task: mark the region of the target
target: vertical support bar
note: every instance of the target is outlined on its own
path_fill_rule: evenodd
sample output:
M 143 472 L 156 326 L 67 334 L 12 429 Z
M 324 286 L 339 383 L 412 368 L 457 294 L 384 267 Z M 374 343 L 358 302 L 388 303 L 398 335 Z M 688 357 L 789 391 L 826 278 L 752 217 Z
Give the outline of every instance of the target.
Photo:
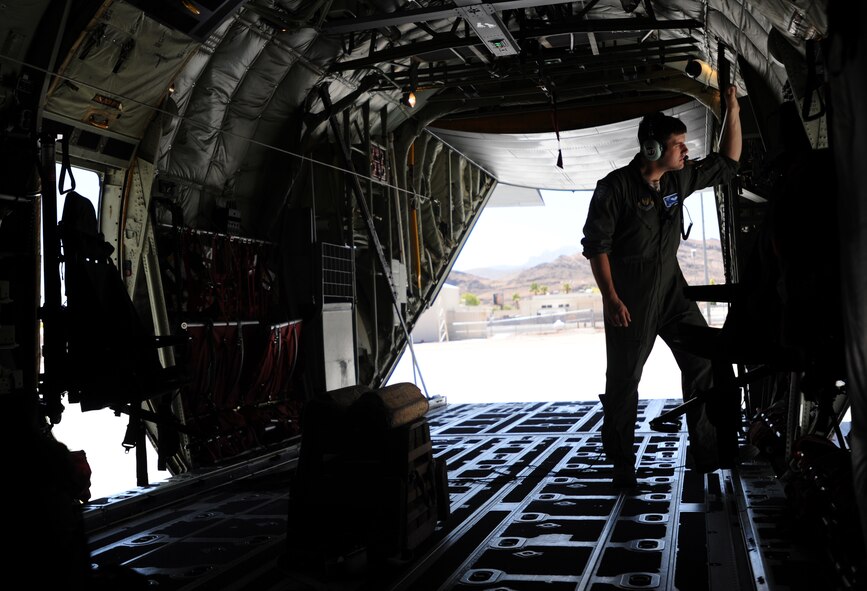
M 421 294 L 421 254 L 418 224 L 418 201 L 415 188 L 416 184 L 415 173 L 415 141 L 410 146 L 408 156 L 408 168 L 410 172 L 408 186 L 412 187 L 412 193 L 413 195 L 410 206 L 410 234 L 411 244 L 410 252 L 412 257 L 413 269 L 415 273 L 415 278 L 414 285 L 418 290 L 417 295 Z
M 415 286 L 418 291 L 419 296 L 422 288 L 421 269 L 421 252 L 419 230 L 419 218 L 417 208 L 413 207 L 410 213 L 411 232 L 412 242 L 413 264 L 415 272 Z
M 43 194 L 37 193 L 34 197 L 31 207 L 32 228 L 30 237 L 29 252 L 32 256 L 28 264 L 32 273 L 32 282 L 31 291 L 34 300 L 27 307 L 28 321 L 33 328 L 39 327 L 39 305 L 42 295 L 42 279 L 40 275 L 40 260 L 42 260 L 42 247 L 39 230 L 42 226 L 42 206 Z M 30 393 L 36 393 L 38 388 L 38 377 L 42 352 L 41 350 L 42 344 L 39 330 L 32 330 L 33 334 L 26 341 L 30 348 L 27 358 L 26 372 L 24 378 L 24 386 L 26 391 Z
M 447 150 L 446 158 L 448 174 L 448 208 L 449 216 L 448 214 L 449 223 L 448 228 L 449 232 L 448 236 L 450 245 L 452 243 L 454 236 L 454 227 L 453 218 L 454 214 L 453 195 L 453 189 L 452 185 L 453 181 L 452 168 L 452 153 L 450 148 L 446 147 L 445 150 Z
M 348 185 L 345 190 L 346 197 L 349 203 L 349 217 L 348 224 L 349 234 L 348 243 L 351 248 L 355 249 L 355 223 L 358 212 L 357 209 L 359 205 L 354 194 Z M 343 124 L 342 125 L 342 134 L 340 129 L 334 129 L 335 141 L 350 148 L 349 158 L 351 158 L 351 133 L 350 109 L 345 109 L 342 113 Z
M 405 229 L 404 238 L 405 242 L 404 247 L 404 251 L 407 279 L 408 294 L 415 291 L 410 289 L 413 284 L 412 279 L 413 265 L 412 260 L 411 230 L 410 219 L 411 197 L 413 183 L 411 170 L 407 165 L 406 160 L 402 165 L 407 171 L 406 180 L 403 195 L 403 226 Z M 409 149 L 412 150 L 412 145 Z
M 110 256 L 116 268 L 122 269 L 120 253 L 123 240 L 121 234 L 123 222 L 124 190 L 126 179 L 124 172 L 111 167 L 103 176 L 101 187 L 100 211 L 98 217 L 101 231 L 104 235 L 106 241 L 114 248 Z
M 370 103 L 367 101 L 362 104 L 363 135 L 362 139 L 366 160 L 364 169 L 367 177 L 367 190 L 368 206 L 375 223 L 376 215 L 375 201 L 373 193 L 374 189 L 371 166 L 371 156 L 372 152 L 370 122 Z M 373 335 L 373 354 L 374 380 L 378 377 L 380 369 L 379 359 L 380 355 L 379 320 L 379 310 L 377 292 L 377 275 L 375 265 L 371 265 L 370 270 L 371 300 L 371 308 L 373 315 L 372 329 Z
M 125 214 L 122 222 L 123 234 L 119 239 L 119 262 L 122 266 L 124 280 L 130 297 L 134 296 L 136 283 L 141 265 L 142 254 L 149 224 L 149 209 L 154 173 L 154 168 L 152 164 L 140 159 L 135 159 L 128 172 L 124 188 Z
M 800 384 L 801 384 L 800 372 L 790 372 L 790 383 L 788 401 L 786 444 L 785 458 L 787 461 L 792 458 L 794 444 L 800 436 L 801 426 L 801 412 L 803 400 Z
M 394 145 L 393 136 L 390 134 L 388 145 L 390 176 L 390 181 L 392 185 L 394 208 L 395 224 L 397 229 L 398 253 L 400 262 L 405 266 L 407 265 L 406 256 L 406 242 L 404 236 L 404 223 L 403 212 L 404 208 L 401 205 L 401 189 L 399 181 L 398 168 Z
M 147 464 L 147 440 L 144 421 L 137 419 L 132 419 L 140 422 L 139 427 L 137 431 L 135 451 L 136 463 L 136 482 L 138 487 L 144 487 L 149 485 L 149 480 Z
M 356 282 L 352 281 L 352 307 L 353 311 L 352 332 L 352 337 L 354 345 L 353 350 L 354 384 L 358 384 L 359 376 L 359 369 L 357 345 L 358 341 L 357 324 L 355 317 L 357 309 L 357 297 Z M 356 263 L 355 250 L 353 247 L 350 251 L 351 269 L 352 277 L 356 277 Z M 379 369 L 377 365 L 374 370 L 378 373 Z
M 396 233 L 397 248 L 390 253 L 391 258 L 397 257 L 400 264 L 401 276 L 406 278 L 408 271 L 406 251 L 406 241 L 404 237 L 404 221 L 403 208 L 401 202 L 401 185 L 393 134 L 388 133 L 387 151 L 390 188 L 393 217 L 389 229 L 393 223 Z M 408 285 L 403 280 L 394 282 L 391 286 L 395 300 L 399 302 L 396 307 L 401 315 L 405 314 L 406 305 L 402 309 L 400 302 L 405 300 Z M 398 343 L 399 336 L 392 330 L 390 344 L 393 351 Z M 400 323 L 396 312 L 392 322 L 392 328 Z M 402 294 L 398 294 L 398 289 L 402 290 Z
M 722 186 L 724 218 L 724 225 L 725 239 L 723 243 L 723 249 L 726 283 L 738 283 L 738 266 L 735 248 L 737 230 L 738 226 L 737 221 L 735 196 L 729 183 Z M 730 84 L 730 65 L 726 57 L 726 47 L 721 40 L 718 44 L 718 80 L 721 94 Z M 720 106 L 720 121 L 724 123 L 720 130 L 722 134 L 726 115 L 726 104 L 721 95 Z
M 170 335 L 171 331 L 162 281 L 158 254 L 153 230 L 153 226 L 148 218 L 141 261 L 148 294 L 155 336 Z M 181 446 L 179 454 L 170 460 L 172 473 L 186 472 L 192 465 L 192 460 L 188 453 L 188 435 L 179 432 Z M 157 350 L 162 367 L 170 367 L 176 364 L 173 348 L 169 347 L 162 347 Z M 179 396 L 173 396 L 171 405 L 173 413 L 180 423 L 185 424 L 185 419 L 182 402 Z
M 392 205 L 391 201 L 388 197 L 390 189 L 387 184 L 384 192 L 385 196 L 387 229 L 388 259 L 390 260 L 394 258 L 393 230 L 392 225 Z M 380 143 L 384 151 L 389 151 L 387 129 L 388 131 L 388 114 L 387 107 L 385 106 L 380 109 Z M 388 183 L 389 176 L 386 174 L 386 183 Z M 388 163 L 386 163 L 386 168 L 388 167 Z
M 64 353 L 63 332 L 59 325 L 61 304 L 61 285 L 59 269 L 59 255 L 60 247 L 57 226 L 58 211 L 57 206 L 56 151 L 56 138 L 48 134 L 42 134 L 40 141 L 40 170 L 42 182 L 42 225 L 44 246 L 43 255 L 43 268 L 45 291 L 45 301 L 42 313 L 44 346 L 43 351 L 44 374 L 42 394 L 46 412 L 53 423 L 59 422 L 62 411 L 62 406 L 60 401 L 62 388 L 58 370 L 62 365 L 62 357 Z
M 707 251 L 707 238 L 705 222 L 705 211 L 704 198 L 705 192 L 699 193 L 700 201 L 700 209 L 702 228 L 702 244 L 704 273 L 704 284 L 709 286 L 708 252 Z M 711 303 L 709 301 L 705 303 L 705 307 L 708 325 L 711 325 Z

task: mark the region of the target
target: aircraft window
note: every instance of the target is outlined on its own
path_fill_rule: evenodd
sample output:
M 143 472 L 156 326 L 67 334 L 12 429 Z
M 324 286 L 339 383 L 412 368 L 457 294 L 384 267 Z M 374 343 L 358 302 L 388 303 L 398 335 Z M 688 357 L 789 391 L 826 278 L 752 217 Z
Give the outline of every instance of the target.
M 72 172 L 76 184 L 75 191 L 92 202 L 99 221 L 100 211 L 101 177 L 94 171 L 80 168 L 72 166 Z M 58 187 L 57 202 L 57 223 L 61 220 L 65 199 L 65 194 L 61 195 Z M 41 295 L 41 304 L 44 304 L 45 289 L 44 286 L 44 273 L 40 272 L 40 276 L 43 280 L 40 291 Z M 61 275 L 61 299 L 65 301 L 65 293 L 63 272 Z M 61 163 L 56 163 L 56 177 L 59 185 L 61 172 Z M 66 176 L 64 190 L 72 186 L 68 175 Z M 44 244 L 42 236 L 40 231 L 40 244 Z
M 93 204 L 99 219 L 100 209 L 101 179 L 98 173 L 94 171 L 73 166 L 72 171 L 76 184 L 75 191 L 90 200 Z M 58 188 L 58 223 L 62 214 L 62 210 L 65 199 L 65 195 L 59 195 L 60 188 Z M 58 162 L 56 165 L 56 173 L 59 184 L 61 173 L 61 166 Z M 67 189 L 71 186 L 68 174 L 63 189 Z

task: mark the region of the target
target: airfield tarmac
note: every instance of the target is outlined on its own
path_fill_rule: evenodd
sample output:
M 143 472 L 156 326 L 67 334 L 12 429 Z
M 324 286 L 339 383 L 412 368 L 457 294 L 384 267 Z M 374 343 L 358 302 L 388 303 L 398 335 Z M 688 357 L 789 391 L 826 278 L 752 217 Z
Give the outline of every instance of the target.
M 490 402 L 594 401 L 604 392 L 606 364 L 604 333 L 602 329 L 582 328 L 565 328 L 546 333 L 532 334 L 504 334 L 485 339 L 472 339 L 446 342 L 414 344 L 414 349 L 421 375 L 429 396 L 442 395 L 451 404 Z M 639 388 L 640 399 L 680 398 L 680 374 L 674 358 L 663 341 L 658 338 L 644 371 Z M 413 382 L 424 390 L 417 371 L 414 377 L 411 356 L 407 349 L 387 383 Z

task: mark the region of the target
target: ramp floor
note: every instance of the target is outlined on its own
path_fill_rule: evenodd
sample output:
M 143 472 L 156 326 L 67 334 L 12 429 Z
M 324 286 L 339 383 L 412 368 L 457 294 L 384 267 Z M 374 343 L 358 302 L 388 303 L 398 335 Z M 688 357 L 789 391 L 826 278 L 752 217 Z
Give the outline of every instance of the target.
M 768 466 L 759 461 L 705 475 L 686 468 L 687 432 L 664 434 L 651 432 L 646 422 L 677 404 L 674 400 L 641 401 L 637 428 L 638 488 L 624 492 L 611 487 L 611 470 L 600 450 L 601 406 L 593 402 L 556 402 L 452 405 L 429 415 L 435 455 L 448 463 L 451 516 L 411 558 L 373 570 L 351 556 L 326 568 L 305 568 L 286 559 L 285 546 L 289 469 L 294 461 L 291 451 L 248 464 L 241 475 L 227 472 L 172 481 L 154 489 L 93 504 L 87 510 L 93 563 L 103 569 L 122 564 L 158 589 L 369 590 L 602 591 L 620 589 L 677 589 L 689 591 L 755 589 L 833 589 L 832 578 L 815 555 L 792 542 L 797 537 L 786 517 L 784 491 Z M 352 494 L 352 482 L 346 482 L 347 494 Z

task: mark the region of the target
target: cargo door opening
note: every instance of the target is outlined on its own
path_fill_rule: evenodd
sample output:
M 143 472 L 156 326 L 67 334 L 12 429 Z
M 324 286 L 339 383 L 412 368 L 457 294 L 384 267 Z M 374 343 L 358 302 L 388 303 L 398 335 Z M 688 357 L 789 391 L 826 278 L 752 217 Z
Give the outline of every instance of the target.
M 540 191 L 540 202 L 534 206 L 485 207 L 438 296 L 416 324 L 412 335 L 419 367 L 431 395 L 444 395 L 449 403 L 573 400 L 594 400 L 604 391 L 606 359 L 601 298 L 588 262 L 581 253 L 582 231 L 592 191 Z M 690 286 L 725 283 L 718 217 L 712 189 L 692 195 L 685 205 L 685 225 L 693 224 L 687 241 L 682 241 L 677 258 Z M 643 398 L 680 398 L 680 372 L 667 346 L 658 338 L 643 373 L 639 394 Z M 726 303 L 699 302 L 699 308 L 711 326 L 722 326 L 729 308 Z M 388 383 L 419 380 L 407 351 L 398 362 Z

